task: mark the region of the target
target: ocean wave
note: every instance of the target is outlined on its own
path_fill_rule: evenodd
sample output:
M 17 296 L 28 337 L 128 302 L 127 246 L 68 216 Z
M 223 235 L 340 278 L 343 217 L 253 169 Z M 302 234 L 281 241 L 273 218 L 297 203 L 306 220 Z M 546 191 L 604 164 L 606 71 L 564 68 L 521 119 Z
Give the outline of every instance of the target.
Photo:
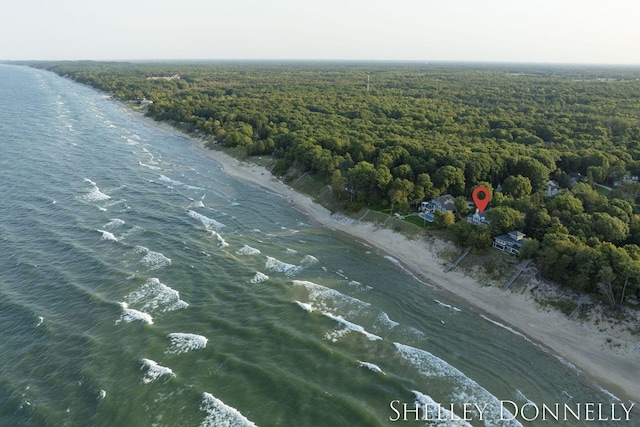
M 206 347 L 208 340 L 207 338 L 201 335 L 186 333 L 170 333 L 168 336 L 170 343 L 169 348 L 164 352 L 166 353 L 175 355 L 185 353 L 194 350 L 202 349 Z
M 315 264 L 319 262 L 319 260 L 313 256 L 309 255 L 305 255 L 301 261 L 299 262 L 303 265 L 308 265 Z
M 443 407 L 431 397 L 423 393 L 413 390 L 415 397 L 415 402 L 423 412 L 420 416 L 421 419 L 429 420 L 433 420 L 437 422 L 433 427 L 472 427 L 472 425 L 465 420 L 458 416 L 452 411 Z
M 519 422 L 515 420 L 513 414 L 508 414 L 507 410 L 500 407 L 500 400 L 459 370 L 436 356 L 425 350 L 394 342 L 395 347 L 403 358 L 412 365 L 417 368 L 419 373 L 426 378 L 439 378 L 443 379 L 451 384 L 451 402 L 455 403 L 456 398 L 460 403 L 469 402 L 476 402 L 487 407 L 483 411 L 485 418 L 485 425 L 516 426 L 522 426 Z M 500 421 L 501 415 L 500 410 L 504 410 L 506 419 L 511 421 Z M 480 415 L 476 413 L 474 414 L 476 418 Z
M 310 313 L 314 311 L 312 304 L 300 302 L 301 301 L 296 301 L 294 302 L 304 310 Z
M 261 283 L 266 281 L 269 280 L 269 276 L 265 275 L 265 274 L 260 272 L 256 272 L 254 276 L 250 281 L 250 283 L 256 284 L 257 283 Z
M 212 230 L 209 230 L 211 237 L 215 237 L 216 238 L 218 242 L 218 246 L 222 248 L 228 247 L 229 245 L 223 237 L 218 233 Z
M 122 322 L 129 323 L 136 321 L 140 321 L 149 325 L 153 324 L 153 320 L 152 316 L 147 313 L 137 310 L 128 308 L 128 303 L 121 303 L 121 307 L 123 308 L 123 312 L 118 320 L 116 320 L 115 324 L 118 324 Z
M 125 221 L 122 220 L 118 218 L 114 218 L 104 225 L 104 228 L 109 229 L 111 229 L 119 227 L 125 224 Z
M 350 296 L 345 295 L 333 289 L 309 281 L 293 280 L 292 283 L 296 286 L 301 286 L 307 289 L 311 301 L 319 306 L 322 310 L 329 311 L 341 311 L 348 310 L 352 312 L 358 312 L 365 308 L 371 307 L 371 304 Z
M 360 361 L 358 361 L 359 365 L 359 367 L 364 367 L 372 371 L 372 372 L 379 373 L 386 375 L 382 369 L 378 366 L 372 363 Z
M 189 304 L 179 298 L 179 292 L 162 283 L 156 278 L 150 278 L 136 290 L 129 293 L 125 298 L 126 303 L 133 306 L 143 311 L 151 311 L 155 313 L 162 313 L 186 308 Z
M 192 218 L 197 220 L 201 222 L 204 227 L 208 229 L 211 228 L 215 228 L 217 231 L 221 228 L 225 227 L 225 225 L 215 220 L 192 210 L 188 210 L 188 215 Z
M 382 337 L 376 335 L 368 332 L 362 326 L 349 321 L 345 319 L 341 316 L 337 315 L 327 312 L 322 312 L 323 315 L 339 323 L 341 328 L 331 331 L 326 334 L 326 338 L 333 342 L 335 342 L 340 338 L 350 332 L 357 332 L 362 334 L 367 337 L 371 341 L 382 340 Z
M 140 253 L 141 252 L 146 253 L 140 261 L 142 263 L 150 270 L 156 270 L 167 266 L 171 264 L 171 259 L 165 256 L 161 253 L 152 251 L 147 248 L 143 246 L 137 246 L 135 250 Z
M 456 307 L 442 302 L 436 299 L 432 300 L 437 303 L 439 305 L 443 307 L 448 308 L 456 312 L 461 312 L 462 310 Z
M 249 246 L 248 245 L 244 245 L 243 247 L 236 251 L 236 254 L 241 255 L 250 255 L 261 254 L 260 250 L 257 249 Z
M 265 269 L 272 271 L 283 273 L 288 276 L 293 276 L 300 272 L 303 268 L 303 267 L 283 262 L 273 257 L 268 256 L 265 265 Z
M 143 383 L 147 384 L 154 381 L 160 377 L 167 375 L 175 377 L 174 373 L 170 368 L 162 366 L 158 364 L 154 361 L 150 359 L 142 359 L 142 365 L 141 369 L 146 371 L 143 378 Z
M 97 231 L 101 233 L 102 233 L 101 240 L 105 240 L 116 241 L 117 243 L 118 239 L 115 236 L 115 235 L 110 232 L 104 230 L 98 229 Z
M 209 393 L 205 392 L 203 395 L 203 399 L 200 405 L 200 410 L 207 413 L 205 420 L 201 423 L 201 427 L 257 427 L 256 425 L 245 417 L 236 409 L 227 405 Z

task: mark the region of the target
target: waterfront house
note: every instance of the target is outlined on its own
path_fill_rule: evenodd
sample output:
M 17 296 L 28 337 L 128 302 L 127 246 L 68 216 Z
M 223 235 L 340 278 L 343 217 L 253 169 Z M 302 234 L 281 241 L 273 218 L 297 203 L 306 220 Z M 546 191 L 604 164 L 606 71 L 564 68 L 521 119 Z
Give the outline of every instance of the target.
M 444 195 L 433 199 L 427 202 L 422 202 L 419 210 L 424 213 L 429 214 L 433 214 L 437 209 L 443 213 L 449 212 L 456 213 L 455 202 L 455 198 L 450 195 Z
M 503 252 L 508 253 L 514 255 L 519 255 L 522 244 L 526 235 L 519 231 L 512 231 L 507 234 L 494 237 L 493 247 Z
M 486 226 L 490 224 L 490 221 L 486 218 L 487 210 L 485 210 L 481 214 L 477 208 L 475 213 L 468 216 L 467 217 L 467 222 L 468 222 L 475 225 L 479 225 Z

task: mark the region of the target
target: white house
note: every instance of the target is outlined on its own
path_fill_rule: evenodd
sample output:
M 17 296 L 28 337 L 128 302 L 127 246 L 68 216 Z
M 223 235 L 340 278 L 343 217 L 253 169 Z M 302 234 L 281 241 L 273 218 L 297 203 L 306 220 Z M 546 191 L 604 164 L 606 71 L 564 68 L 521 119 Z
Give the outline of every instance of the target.
M 450 212 L 454 213 L 457 211 L 455 207 L 455 198 L 450 195 L 444 195 L 433 199 L 427 202 L 422 202 L 419 211 L 429 214 L 433 214 L 437 209 L 443 213 Z
M 526 235 L 519 231 L 513 231 L 506 234 L 495 237 L 493 243 L 493 247 L 506 253 L 515 255 L 519 255 L 522 244 Z
M 467 217 L 467 221 L 472 224 L 477 225 L 481 225 L 486 226 L 490 224 L 490 222 L 486 217 L 487 210 L 486 212 L 486 210 L 481 213 L 480 214 L 477 208 L 475 213 L 468 216 Z

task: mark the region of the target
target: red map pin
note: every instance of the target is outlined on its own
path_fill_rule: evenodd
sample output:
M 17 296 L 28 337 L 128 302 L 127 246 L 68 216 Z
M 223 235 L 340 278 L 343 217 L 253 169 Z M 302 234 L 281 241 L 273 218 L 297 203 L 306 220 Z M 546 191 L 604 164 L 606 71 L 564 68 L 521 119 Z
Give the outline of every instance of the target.
M 472 198 L 475 204 L 478 209 L 479 213 L 483 212 L 488 204 L 491 198 L 491 193 L 485 186 L 479 186 L 474 189 L 472 194 Z

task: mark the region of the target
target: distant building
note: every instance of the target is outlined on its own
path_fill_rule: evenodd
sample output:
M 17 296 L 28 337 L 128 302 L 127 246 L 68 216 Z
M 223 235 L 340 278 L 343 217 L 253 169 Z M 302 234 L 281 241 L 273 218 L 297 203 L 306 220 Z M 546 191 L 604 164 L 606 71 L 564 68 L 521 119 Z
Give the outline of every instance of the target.
M 522 244 L 526 235 L 519 231 L 513 231 L 506 234 L 495 237 L 493 243 L 493 247 L 503 252 L 508 253 L 514 255 L 519 255 Z
M 145 99 L 143 99 L 138 103 L 141 105 L 149 105 L 153 103 L 153 101 Z
M 427 202 L 422 202 L 419 210 L 424 213 L 429 214 L 433 214 L 437 209 L 443 213 L 449 212 L 456 213 L 457 211 L 455 207 L 455 198 L 450 195 L 444 195 L 433 199 Z
M 625 174 L 621 179 L 617 179 L 614 183 L 614 186 L 617 187 L 623 184 L 630 183 L 638 183 L 639 181 L 639 177 L 635 175 L 633 175 Z
M 572 188 L 579 183 L 583 182 L 587 180 L 587 177 L 584 176 L 579 173 L 571 173 L 569 174 L 570 180 L 569 186 Z
M 547 189 L 545 193 L 547 197 L 552 197 L 560 193 L 562 189 L 561 188 L 557 182 L 553 180 L 549 180 L 548 182 L 547 180 Z
M 468 216 L 467 217 L 467 222 L 468 222 L 475 225 L 479 225 L 486 226 L 490 224 L 490 222 L 486 217 L 487 212 L 486 210 L 481 213 L 480 214 L 477 208 L 475 213 Z

